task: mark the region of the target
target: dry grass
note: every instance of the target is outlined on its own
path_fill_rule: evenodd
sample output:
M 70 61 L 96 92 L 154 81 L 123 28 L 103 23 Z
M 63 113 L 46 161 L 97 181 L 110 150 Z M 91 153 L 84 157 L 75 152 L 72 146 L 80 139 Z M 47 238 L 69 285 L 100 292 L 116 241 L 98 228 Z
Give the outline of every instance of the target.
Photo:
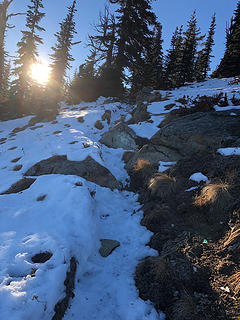
M 230 186 L 226 183 L 216 183 L 214 184 L 209 184 L 203 187 L 199 196 L 196 196 L 193 203 L 194 205 L 200 207 L 208 205 L 210 205 L 214 206 L 217 210 L 221 210 L 226 209 L 231 198 L 231 196 L 228 190 Z
M 235 295 L 239 295 L 240 289 L 240 271 L 238 271 L 229 278 L 228 283 Z
M 172 315 L 171 319 L 178 320 L 186 320 L 199 319 L 199 318 L 196 311 L 197 309 L 196 303 L 195 302 L 192 296 L 191 296 L 187 293 L 183 293 L 185 294 L 182 294 L 180 299 L 175 302 L 172 308 L 171 317 Z
M 236 240 L 240 240 L 240 224 L 238 224 L 232 227 L 228 237 L 226 241 L 224 243 L 224 247 L 226 247 L 230 245 L 231 247 Z
M 150 181 L 148 188 L 150 190 L 152 199 L 153 198 L 157 198 L 166 199 L 170 196 L 171 197 L 176 191 L 177 186 L 176 181 L 177 180 L 173 177 L 168 176 L 167 174 L 161 173 L 162 174 L 158 174 L 153 178 Z
M 145 169 L 151 167 L 151 165 L 150 161 L 142 159 L 138 159 L 134 166 L 134 170 L 137 171 Z

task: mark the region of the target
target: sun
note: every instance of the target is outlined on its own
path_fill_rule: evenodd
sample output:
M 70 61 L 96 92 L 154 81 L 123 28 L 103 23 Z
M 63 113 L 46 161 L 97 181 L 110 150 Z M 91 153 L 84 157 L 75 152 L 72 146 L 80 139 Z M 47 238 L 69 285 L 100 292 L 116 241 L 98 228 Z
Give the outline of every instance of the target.
M 43 61 L 39 61 L 39 62 L 34 63 L 31 65 L 30 74 L 31 78 L 41 85 L 46 85 L 48 82 L 50 78 L 50 68 L 47 62 Z

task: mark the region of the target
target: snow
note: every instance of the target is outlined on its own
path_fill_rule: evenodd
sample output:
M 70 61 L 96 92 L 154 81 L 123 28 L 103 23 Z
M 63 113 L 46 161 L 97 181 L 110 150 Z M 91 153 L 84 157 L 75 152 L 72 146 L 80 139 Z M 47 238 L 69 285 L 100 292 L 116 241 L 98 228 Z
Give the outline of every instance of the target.
M 196 187 L 191 187 L 191 188 L 184 190 L 187 192 L 189 192 L 198 188 L 199 187 L 194 186 Z
M 221 148 L 217 150 L 219 153 L 225 156 L 238 155 L 240 155 L 240 147 L 231 147 L 233 148 L 228 147 L 230 148 Z
M 64 319 L 77 319 L 81 314 L 81 319 L 117 320 L 122 319 L 144 319 L 149 320 L 164 319 L 164 315 L 156 312 L 152 304 L 141 300 L 135 287 L 133 275 L 139 260 L 150 255 L 157 255 L 156 251 L 146 246 L 152 234 L 140 225 L 142 214 L 136 195 L 129 192 L 103 188 L 80 177 L 54 174 L 39 176 L 29 189 L 16 194 L 0 195 L 0 313 L 2 319 L 15 320 L 30 320 L 33 316 L 37 320 L 48 320 L 53 317 L 55 304 L 64 297 L 64 281 L 71 257 L 75 256 L 78 262 L 75 295 Z M 104 99 L 100 98 L 96 103 L 82 103 L 78 106 L 63 106 L 56 123 L 39 123 L 32 128 L 28 127 L 11 138 L 9 135 L 14 128 L 26 126 L 32 117 L 27 117 L 0 123 L 0 138 L 7 138 L 0 146 L 0 192 L 7 190 L 13 183 L 17 182 L 30 167 L 40 161 L 55 155 L 67 155 L 69 160 L 82 160 L 89 155 L 112 172 L 124 185 L 128 176 L 121 160 L 124 150 L 107 148 L 99 143 L 100 135 L 122 117 L 127 115 L 127 108 L 119 103 L 103 104 Z M 102 258 L 98 252 L 103 238 L 118 240 L 121 244 L 108 258 Z M 99 130 L 94 127 L 95 121 L 100 119 L 106 109 L 112 110 L 111 124 L 103 120 L 104 130 Z M 47 250 L 54 254 L 46 263 L 33 263 L 31 259 L 34 255 Z M 43 201 L 37 201 L 38 196 L 47 195 Z M 84 124 L 77 121 L 79 116 L 84 117 Z M 18 171 L 13 170 L 16 164 L 23 167 Z M 10 162 L 17 158 L 21 158 L 16 162 Z M 87 106 L 86 110 L 80 109 Z
M 208 178 L 200 172 L 198 172 L 193 174 L 192 174 L 189 179 L 193 181 L 198 182 L 198 183 L 202 181 L 207 182 L 208 182 Z
M 163 172 L 168 169 L 172 166 L 176 164 L 176 162 L 165 162 L 161 161 L 160 163 L 159 161 L 159 166 L 158 170 L 159 172 Z
M 225 106 L 227 107 L 214 106 L 215 111 L 223 111 L 236 110 L 240 110 L 240 106 Z M 235 115 L 237 114 L 232 114 Z

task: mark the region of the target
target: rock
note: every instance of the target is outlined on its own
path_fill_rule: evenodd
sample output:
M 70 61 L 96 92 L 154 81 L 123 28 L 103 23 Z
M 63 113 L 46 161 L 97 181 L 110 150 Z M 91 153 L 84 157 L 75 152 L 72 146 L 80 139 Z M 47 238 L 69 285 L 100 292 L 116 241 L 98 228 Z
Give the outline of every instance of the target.
M 115 240 L 105 239 L 101 239 L 101 249 L 100 247 L 99 252 L 102 257 L 106 257 L 110 255 L 116 248 L 120 246 L 120 242 L 119 242 Z
M 100 142 L 111 148 L 122 148 L 126 150 L 130 150 L 138 148 L 137 147 L 137 145 L 135 141 L 137 137 L 134 131 L 125 124 L 120 122 L 109 130 L 109 131 L 103 134 L 100 140 Z
M 110 110 L 106 110 L 102 116 L 101 118 L 103 122 L 104 121 L 107 120 L 107 123 L 110 124 L 111 116 L 111 111 Z
M 151 95 L 152 88 L 148 87 L 143 87 L 141 91 L 137 93 L 136 100 L 136 104 L 139 105 L 143 103 L 143 102 L 148 100 L 150 93 Z
M 11 186 L 9 189 L 2 193 L 0 195 L 2 195 L 16 193 L 20 192 L 29 188 L 36 180 L 37 179 L 31 178 L 23 178 Z
M 128 172 L 133 170 L 138 160 L 141 159 L 149 161 L 152 164 L 159 164 L 159 161 L 169 162 L 173 161 L 177 161 L 181 159 L 182 155 L 176 151 L 167 147 L 160 145 L 156 145 L 151 144 L 147 145 L 144 145 L 140 150 L 135 152 L 131 157 L 125 157 L 125 159 L 129 159 L 129 161 L 127 162 L 125 167 Z
M 171 122 L 159 130 L 150 140 L 152 144 L 159 146 L 164 146 L 173 150 L 183 156 L 191 156 L 194 154 L 201 152 L 210 152 L 222 147 L 226 147 L 234 145 L 240 136 L 240 121 L 239 117 L 233 117 L 227 114 L 216 112 L 209 112 L 207 113 L 199 112 L 172 120 Z
M 162 101 L 162 96 L 160 92 L 156 91 L 152 92 L 148 98 L 148 102 L 150 103 L 160 101 Z
M 104 127 L 101 121 L 99 120 L 97 120 L 94 125 L 95 127 L 96 128 L 100 130 L 102 130 Z
M 79 118 L 77 119 L 79 123 L 84 123 L 84 117 L 80 116 L 81 117 L 77 117 Z
M 128 123 L 131 124 L 135 124 L 137 123 L 146 121 L 150 119 L 150 114 L 147 109 L 148 105 L 147 103 L 141 103 L 133 110 L 132 114 L 132 118 L 131 118 Z
M 54 174 L 75 175 L 79 176 L 87 180 L 95 183 L 103 187 L 107 187 L 111 189 L 120 189 L 120 185 L 110 171 L 101 165 L 89 156 L 83 161 L 72 161 L 68 160 L 66 155 L 61 156 L 54 156 L 45 160 L 40 161 L 28 170 L 25 174 L 25 176 L 37 176 L 49 174 Z

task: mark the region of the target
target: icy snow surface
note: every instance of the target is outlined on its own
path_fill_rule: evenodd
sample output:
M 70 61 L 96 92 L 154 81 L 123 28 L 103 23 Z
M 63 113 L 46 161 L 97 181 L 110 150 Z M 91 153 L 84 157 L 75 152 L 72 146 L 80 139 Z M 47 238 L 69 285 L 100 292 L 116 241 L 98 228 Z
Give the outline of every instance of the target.
M 192 174 L 189 179 L 193 181 L 198 182 L 198 183 L 202 181 L 207 182 L 208 182 L 208 178 L 200 172 L 198 172 L 193 174 Z
M 139 260 L 149 255 L 156 255 L 156 252 L 145 245 L 152 234 L 140 225 L 141 213 L 136 195 L 129 192 L 106 189 L 76 176 L 52 174 L 38 177 L 29 189 L 16 194 L 0 195 L 0 318 L 6 320 L 49 320 L 53 317 L 55 304 L 64 297 L 64 281 L 71 257 L 75 256 L 78 262 L 74 297 L 64 319 L 133 320 L 149 320 L 164 319 L 164 315 L 157 313 L 150 302 L 145 302 L 140 299 L 134 284 L 133 274 Z M 95 103 L 84 103 L 73 107 L 63 106 L 61 113 L 57 118 L 57 123 L 39 123 L 32 127 L 19 132 L 13 137 L 8 136 L 13 129 L 25 126 L 31 117 L 24 118 L 0 123 L 0 164 L 0 192 L 6 191 L 13 183 L 17 182 L 28 169 L 39 161 L 55 155 L 67 155 L 69 160 L 81 160 L 90 155 L 101 164 L 110 170 L 115 177 L 124 184 L 127 177 L 124 164 L 121 160 L 124 150 L 107 148 L 99 143 L 100 135 L 125 114 L 126 106 L 118 103 L 104 105 L 102 97 Z M 102 258 L 99 253 L 100 241 L 104 238 L 118 240 L 121 244 L 108 258 Z M 112 113 L 111 125 L 104 121 L 104 129 L 100 131 L 94 127 L 95 121 L 100 119 L 106 109 L 110 109 Z M 31 259 L 34 255 L 47 250 L 54 254 L 46 263 L 33 263 Z M 37 201 L 37 197 L 47 195 L 43 201 Z M 14 170 L 15 165 L 23 165 L 19 171 Z M 77 121 L 80 116 L 84 118 L 84 124 Z M 83 107 L 88 107 L 84 110 L 79 110 Z
M 233 148 L 228 147 L 230 148 L 222 148 L 218 149 L 218 152 L 223 155 L 226 156 L 236 155 L 240 155 L 240 147 L 234 147 L 236 148 L 232 147 Z

